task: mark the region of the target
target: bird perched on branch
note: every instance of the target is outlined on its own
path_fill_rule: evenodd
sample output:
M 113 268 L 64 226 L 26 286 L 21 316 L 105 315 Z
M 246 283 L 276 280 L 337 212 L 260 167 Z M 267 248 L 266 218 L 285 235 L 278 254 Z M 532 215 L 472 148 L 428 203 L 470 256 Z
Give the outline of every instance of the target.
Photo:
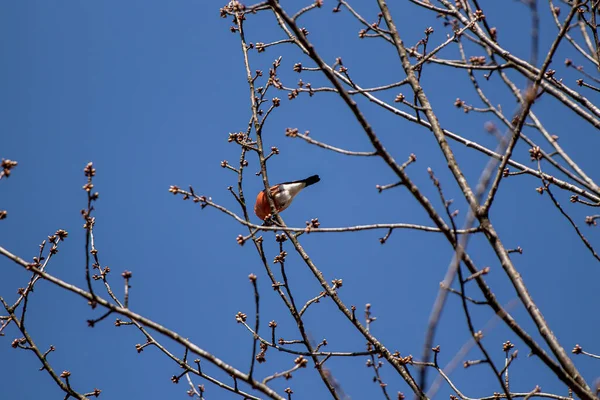
M 286 182 L 275 185 L 270 188 L 271 196 L 273 199 L 276 210 L 280 212 L 288 208 L 297 194 L 305 188 L 320 181 L 319 175 L 314 175 L 305 179 L 291 182 Z M 271 213 L 271 211 L 267 195 L 265 189 L 257 195 L 254 211 L 258 218 L 265 220 Z

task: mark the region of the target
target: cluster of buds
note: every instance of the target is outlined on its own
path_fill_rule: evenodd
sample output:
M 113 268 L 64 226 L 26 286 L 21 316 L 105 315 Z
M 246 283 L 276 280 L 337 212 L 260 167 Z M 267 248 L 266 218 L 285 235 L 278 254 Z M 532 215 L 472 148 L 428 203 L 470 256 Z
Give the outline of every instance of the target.
M 276 75 L 276 71 L 274 69 L 270 69 L 270 76 L 268 80 L 268 84 L 270 84 L 276 88 L 277 89 L 283 89 L 283 85 L 280 80 Z
M 220 17 L 222 18 L 226 18 L 228 14 L 229 15 L 236 13 L 245 11 L 245 7 L 243 4 L 236 0 L 232 0 L 225 6 L 221 8 L 220 9 Z
M 56 231 L 54 235 L 49 237 L 50 242 L 51 241 L 55 241 L 57 237 L 59 240 L 60 241 L 64 241 L 68 236 L 68 232 L 62 229 L 60 229 Z
M 503 343 L 502 347 L 504 352 L 508 352 L 509 351 L 513 348 L 515 347 L 515 345 L 509 341 L 507 341 Z
M 486 61 L 486 57 L 484 56 L 472 56 L 469 58 L 469 62 L 473 65 L 478 66 L 484 65 Z
M 228 138 L 228 142 L 244 143 L 248 138 L 247 137 L 246 133 L 242 132 L 237 132 L 235 133 L 230 133 Z
M 89 162 L 84 169 L 84 173 L 86 177 L 90 178 L 95 176 L 96 172 L 96 170 L 93 166 L 93 162 Z
M 308 364 L 308 360 L 301 355 L 294 360 L 294 362 L 295 364 L 300 366 L 302 368 L 306 368 L 307 364 Z
M 110 267 L 107 266 L 103 269 L 102 270 L 98 264 L 93 264 L 93 268 L 95 268 L 99 270 L 100 271 L 100 275 L 96 274 L 92 275 L 92 277 L 94 280 L 98 280 L 103 279 L 109 272 L 110 274 Z
M 206 196 L 195 196 L 193 200 L 194 203 L 201 203 L 201 208 L 205 208 L 208 205 Z M 209 200 L 211 200 L 210 196 L 208 199 Z
M 23 336 L 22 338 L 14 339 L 11 344 L 11 346 L 12 348 L 16 348 L 25 344 L 26 342 L 26 340 Z
M 265 356 L 268 349 L 268 345 L 264 343 L 261 342 L 260 345 L 260 352 L 256 355 L 256 359 L 259 363 L 263 363 L 266 362 L 266 358 Z
M 148 346 L 152 343 L 150 339 L 148 339 L 146 343 L 142 344 L 136 344 L 135 346 L 137 353 L 141 353 L 144 349 L 144 348 Z
M 265 51 L 265 44 L 261 42 L 257 42 L 254 46 L 256 50 L 260 53 Z
M 479 342 L 483 337 L 484 336 L 482 331 L 479 331 L 475 333 L 473 337 L 476 342 Z
M 241 234 L 236 237 L 236 242 L 241 246 L 243 246 L 245 244 L 246 238 L 242 235 Z
M 283 251 L 278 254 L 278 255 L 274 257 L 274 259 L 273 263 L 281 263 L 285 262 L 285 259 L 287 255 L 287 252 L 285 251 Z
M 283 84 L 282 84 L 277 76 L 277 70 L 278 68 L 281 64 L 281 57 L 278 57 L 272 64 L 272 68 L 269 69 L 269 78 L 267 82 L 267 85 L 272 85 L 277 89 L 283 89 Z
M 292 137 L 292 138 L 297 137 L 299 131 L 298 128 L 286 128 L 285 132 L 285 136 Z
M 369 303 L 368 302 L 365 306 L 365 311 L 366 321 L 367 325 L 377 320 L 377 318 L 372 316 L 371 309 L 371 304 Z
M 81 212 L 83 219 L 84 217 L 85 222 L 83 226 L 83 228 L 87 230 L 91 230 L 93 227 L 95 223 L 95 218 L 90 216 L 88 211 L 84 209 L 82 209 Z
M 94 187 L 92 180 L 96 173 L 96 169 L 93 167 L 93 163 L 89 162 L 84 169 L 84 174 L 87 178 L 87 183 L 82 187 L 88 194 L 90 201 L 96 201 L 99 197 L 99 192 L 91 192 Z
M 306 226 L 305 231 L 306 233 L 310 233 L 312 229 L 316 229 L 320 227 L 320 223 L 317 217 L 313 219 L 310 220 L 312 221 L 306 221 Z
M 315 93 L 310 82 L 305 83 L 300 79 L 298 83 L 298 86 L 301 88 L 306 88 L 307 91 L 308 89 L 309 95 L 311 98 L 314 94 Z
M 298 89 L 292 89 L 288 94 L 288 99 L 291 100 L 295 99 L 298 95 L 299 93 Z
M 529 149 L 529 153 L 531 158 L 531 161 L 535 161 L 540 160 L 543 158 L 543 154 L 540 147 L 538 146 L 534 146 L 533 148 Z
M 413 363 L 413 356 L 411 355 L 409 355 L 405 357 L 398 357 L 397 359 L 398 363 L 402 365 L 411 364 Z
M 84 188 L 82 189 L 89 193 L 93 189 L 94 185 L 90 182 L 86 183 L 82 188 Z
M 238 312 L 235 317 L 236 321 L 239 323 L 245 322 L 247 318 L 247 315 L 241 312 Z
M 275 88 L 280 90 L 283 89 L 283 85 L 278 77 L 274 76 L 269 78 L 269 83 L 273 85 Z
M 8 178 L 10 176 L 11 170 L 12 169 L 18 165 L 18 162 L 7 159 L 2 159 L 1 163 L 0 164 L 0 168 L 2 168 L 2 173 L 0 174 L 0 178 L 4 177 L 4 176 Z

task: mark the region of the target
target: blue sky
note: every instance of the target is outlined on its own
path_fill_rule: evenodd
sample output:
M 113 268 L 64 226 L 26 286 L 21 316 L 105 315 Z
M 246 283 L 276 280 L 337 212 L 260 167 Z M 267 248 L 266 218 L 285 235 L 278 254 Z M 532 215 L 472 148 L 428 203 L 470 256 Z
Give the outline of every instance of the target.
M 220 1 L 133 1 L 124 2 L 42 1 L 0 2 L 0 72 L 4 78 L 0 95 L 0 156 L 20 162 L 10 179 L 0 181 L 0 209 L 8 209 L 8 218 L 0 222 L 0 245 L 28 260 L 36 254 L 40 242 L 59 228 L 70 232 L 48 271 L 69 282 L 84 287 L 85 238 L 80 211 L 85 205 L 83 166 L 91 160 L 97 169 L 96 237 L 100 260 L 114 272 L 109 279 L 118 294 L 122 294 L 121 271 L 133 271 L 130 308 L 173 330 L 245 372 L 250 360 L 251 335 L 233 319 L 238 310 L 253 316 L 253 293 L 247 275 L 256 273 L 261 296 L 261 333 L 268 332 L 266 321 L 278 320 L 278 336 L 297 340 L 297 329 L 270 284 L 252 245 L 238 246 L 234 238 L 247 230 L 222 213 L 185 203 L 168 192 L 169 185 L 193 186 L 196 192 L 240 213 L 227 187 L 236 183 L 236 174 L 219 166 L 223 159 L 237 164 L 240 149 L 227 141 L 228 133 L 245 130 L 250 116 L 249 96 L 238 35 L 230 33 L 230 19 L 219 19 Z M 319 173 L 322 182 L 306 190 L 283 216 L 290 227 L 318 217 L 323 227 L 399 222 L 432 224 L 408 192 L 401 187 L 379 194 L 374 186 L 395 181 L 382 160 L 334 154 L 283 135 L 286 127 L 295 127 L 319 140 L 351 150 L 372 151 L 369 142 L 345 105 L 331 93 L 287 101 L 286 93 L 271 92 L 283 101 L 264 128 L 265 147 L 277 146 L 282 153 L 269 161 L 270 182 L 289 181 Z M 388 348 L 419 357 L 431 306 L 452 255 L 450 245 L 438 234 L 397 230 L 383 247 L 378 240 L 385 232 L 304 235 L 300 241 L 328 280 L 342 277 L 341 299 L 361 310 L 369 302 L 377 319 L 371 330 Z M 503 181 L 491 218 L 507 247 L 523 247 L 524 253 L 513 258 L 536 303 L 567 350 L 579 342 L 586 350 L 600 352 L 597 285 L 600 267 L 548 199 L 534 191 L 541 183 L 526 174 Z M 29 301 L 28 329 L 40 348 L 57 347 L 49 357 L 56 371 L 70 370 L 72 386 L 83 393 L 100 387 L 103 399 L 186 398 L 187 385 L 169 381 L 181 369 L 154 348 L 137 355 L 134 345 L 145 340 L 133 327 L 113 327 L 113 317 L 91 329 L 85 321 L 100 315 L 79 298 L 41 281 Z M 394 50 L 382 42 L 356 38 L 360 25 L 346 12 L 332 14 L 333 1 L 302 19 L 318 51 L 329 63 L 340 55 L 353 77 L 364 87 L 390 83 L 404 78 Z M 432 134 L 357 98 L 387 149 L 401 162 L 414 152 L 418 159 L 407 171 L 424 193 L 442 209 L 425 169 L 431 166 L 463 219 L 466 214 L 465 202 L 453 181 Z M 453 107 L 456 97 L 480 107 L 464 71 L 450 71 L 431 64 L 424 70 L 423 85 L 443 126 L 493 149 L 495 141 L 482 127 L 491 116 L 464 112 Z M 63 398 L 60 389 L 41 371 L 33 355 L 9 346 L 18 333 L 13 326 L 0 341 L 0 381 L 8 399 Z M 547 97 L 533 109 L 570 154 L 594 179 L 600 176 L 596 159 L 600 138 L 597 131 Z M 486 332 L 484 342 L 498 364 L 503 364 L 502 342 L 512 340 L 520 351 L 511 373 L 512 390 L 526 392 L 539 384 L 544 391 L 567 395 L 565 387 L 499 322 Z M 327 298 L 306 314 L 307 329 L 316 342 L 327 337 L 329 350 L 362 351 L 365 343 Z M 529 57 L 529 14 L 517 1 L 505 6 L 491 2 L 485 6 L 488 21 L 499 28 L 499 40 L 520 57 Z M 331 359 L 327 364 L 347 395 L 358 400 L 382 395 L 363 359 Z M 281 80 L 292 88 L 300 78 L 316 87 L 325 83 L 321 76 L 292 72 L 295 62 L 311 63 L 289 44 L 251 54 L 252 68 L 267 72 L 273 60 L 282 55 Z M 441 363 L 448 363 L 469 337 L 459 299 L 450 297 L 435 341 L 442 346 Z M 434 16 L 402 1 L 391 5 L 405 43 L 416 43 L 427 26 L 434 26 L 433 43 L 442 43 L 447 33 Z M 487 280 L 503 305 L 517 297 L 484 239 L 474 236 L 468 249 L 478 266 L 491 266 Z M 452 377 L 467 396 L 483 396 L 499 390 L 485 365 L 453 371 Z M 298 302 L 314 297 L 321 289 L 300 258 L 288 247 L 287 271 Z M 295 373 L 292 380 L 273 383 L 277 391 L 291 385 L 297 398 L 328 398 L 312 367 Z M 29 278 L 27 273 L 5 259 L 0 259 L 0 294 L 10 302 Z M 272 15 L 250 16 L 245 30 L 250 42 L 269 42 L 283 37 Z M 456 143 L 451 144 L 468 180 L 474 186 L 488 159 Z M 562 205 L 571 213 L 593 245 L 600 243 L 599 231 L 584 225 L 583 218 L 592 212 L 568 202 L 569 194 L 556 191 Z M 291 367 L 294 359 L 270 349 L 256 373 L 260 378 Z M 489 96 L 509 114 L 517 105 L 498 80 L 481 81 Z M 245 180 L 245 194 L 250 200 L 261 188 L 257 158 L 251 157 Z M 571 86 L 578 75 L 561 67 L 564 57 L 583 62 L 565 43 L 552 64 Z M 409 390 L 387 365 L 381 371 L 391 393 Z M 543 13 L 540 48 L 545 52 L 557 29 Z M 598 363 L 579 357 L 576 364 L 590 383 L 597 377 Z M 539 337 L 522 306 L 510 310 L 528 332 Z M 487 309 L 472 311 L 478 330 L 494 318 Z M 207 399 L 236 398 L 207 382 Z M 268 260 L 278 253 L 272 234 L 264 234 Z M 529 165 L 528 146 L 519 144 L 514 157 Z M 361 2 L 357 7 L 370 20 L 376 19 L 376 9 Z M 165 339 L 161 342 L 181 357 L 184 350 Z M 227 376 L 205 363 L 207 370 L 227 382 Z M 391 102 L 398 92 L 391 91 L 380 97 Z M 281 4 L 294 10 L 298 5 L 286 0 Z M 450 49 L 443 56 L 457 58 L 456 50 Z M 438 394 L 443 399 L 450 393 L 445 386 Z M 588 91 L 585 96 L 597 103 L 597 97 Z M 475 349 L 466 358 L 479 359 Z M 529 131 L 535 142 L 544 141 Z

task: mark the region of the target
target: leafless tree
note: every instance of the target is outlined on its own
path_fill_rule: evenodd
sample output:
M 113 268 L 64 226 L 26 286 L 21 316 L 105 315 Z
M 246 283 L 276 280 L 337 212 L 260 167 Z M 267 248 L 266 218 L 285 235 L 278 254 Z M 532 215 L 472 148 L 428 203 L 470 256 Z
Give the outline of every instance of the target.
M 279 393 L 270 383 L 278 379 L 291 377 L 299 368 L 315 367 L 325 393 L 337 400 L 353 395 L 345 392 L 326 361 L 339 357 L 367 360 L 367 366 L 384 398 L 404 398 L 405 394 L 393 393 L 379 371 L 385 364 L 404 381 L 402 391 L 417 398 L 433 398 L 442 384 L 453 393 L 452 398 L 471 399 L 468 386 L 458 386 L 449 376 L 458 361 L 466 368 L 481 364 L 493 378 L 495 386 L 483 399 L 531 397 L 597 399 L 598 389 L 581 374 L 567 349 L 575 344 L 559 342 L 520 274 L 517 258 L 523 249 L 496 230 L 493 218 L 505 180 L 529 178 L 542 200 L 553 204 L 562 221 L 581 241 L 581 250 L 600 262 L 593 240 L 586 238 L 585 225 L 595 226 L 600 215 L 592 214 L 600 205 L 600 187 L 566 150 L 586 143 L 563 143 L 544 122 L 544 106 L 574 119 L 594 135 L 600 126 L 600 111 L 592 99 L 600 89 L 600 43 L 597 30 L 598 0 L 535 0 L 505 1 L 506 9 L 531 16 L 531 27 L 510 27 L 531 42 L 529 60 L 517 57 L 512 44 L 502 40 L 508 26 L 495 27 L 481 0 L 408 0 L 415 13 L 427 15 L 418 41 L 411 46 L 405 38 L 397 3 L 389 4 L 384 0 L 334 2 L 333 12 L 360 26 L 356 40 L 382 42 L 397 61 L 398 79 L 372 87 L 360 83 L 366 76 L 355 75 L 340 53 L 332 63 L 320 51 L 301 22 L 314 13 L 330 12 L 321 0 L 298 2 L 285 6 L 274 0 L 247 6 L 234 0 L 219 10 L 222 18 L 232 22 L 231 32 L 238 37 L 246 75 L 250 114 L 247 126 L 229 135 L 228 141 L 239 147 L 239 162 L 220 164 L 234 173 L 229 191 L 238 205 L 231 210 L 190 188 L 172 185 L 168 191 L 203 208 L 215 209 L 247 229 L 247 234 L 237 236 L 237 243 L 255 248 L 256 261 L 294 321 L 299 339 L 278 339 L 278 322 L 259 319 L 261 295 L 255 273 L 248 277 L 254 291 L 254 309 L 241 311 L 234 318 L 253 337 L 250 365 L 232 366 L 176 332 L 129 309 L 129 289 L 132 272 L 122 272 L 126 294 L 120 299 L 111 288 L 109 269 L 101 267 L 94 237 L 94 206 L 98 198 L 93 181 L 96 171 L 92 163 L 85 166 L 87 205 L 84 210 L 86 287 L 77 287 L 49 273 L 50 262 L 69 233 L 61 229 L 41 243 L 39 253 L 29 262 L 0 246 L 0 253 L 31 273 L 31 279 L 11 304 L 4 296 L 0 332 L 14 326 L 20 333 L 11 346 L 32 351 L 67 397 L 82 399 L 100 395 L 99 388 L 85 393 L 70 386 L 70 371 L 55 372 L 47 355 L 55 349 L 40 350 L 25 324 L 28 299 L 38 281 L 45 280 L 88 301 L 91 307 L 105 310 L 99 318 L 87 320 L 90 327 L 116 315 L 115 326 L 135 326 L 146 341 L 136 346 L 139 352 L 149 345 L 158 348 L 182 370 L 171 378 L 176 383 L 185 378 L 189 396 L 204 398 L 204 381 L 245 398 L 292 399 L 293 386 Z M 395 177 L 393 183 L 377 185 L 374 189 L 382 193 L 392 189 L 406 191 L 431 220 L 429 225 L 394 223 L 322 228 L 316 217 L 302 227 L 289 227 L 278 212 L 267 189 L 272 214 L 262 226 L 250 221 L 254 197 L 244 191 L 250 157 L 258 160 L 263 187 L 269 189 L 269 160 L 279 154 L 278 147 L 266 147 L 263 133 L 281 103 L 330 94 L 346 105 L 372 146 L 357 152 L 331 142 L 342 141 L 338 135 L 316 139 L 301 127 L 288 127 L 280 140 L 299 140 L 348 157 L 380 159 Z M 342 300 L 343 277 L 328 279 L 301 244 L 303 235 L 349 234 L 364 230 L 381 230 L 380 244 L 388 243 L 394 230 L 423 230 L 443 237 L 454 253 L 443 276 L 424 334 L 424 347 L 403 352 L 391 351 L 400 344 L 383 342 L 370 330 L 375 318 L 371 304 L 359 308 Z M 442 158 L 452 177 L 444 183 L 432 168 L 427 168 L 429 182 L 416 183 L 421 169 L 407 139 L 402 149 L 391 149 L 367 118 L 372 106 L 398 118 L 399 124 L 432 136 L 437 145 L 429 147 L 430 157 Z M 444 89 L 425 84 L 428 72 L 466 77 L 470 83 L 450 106 L 474 117 L 472 124 L 488 132 L 495 142 L 494 148 L 481 144 L 484 140 L 448 126 L 430 100 L 431 93 Z M 348 322 L 339 328 L 361 335 L 367 347 L 343 351 L 326 351 L 327 340 L 313 341 L 304 314 L 322 301 L 332 303 Z M 453 349 L 454 359 L 444 367 L 435 338 L 449 296 L 459 297 L 470 339 L 462 350 Z M 535 381 L 527 392 L 517 392 L 510 386 L 509 369 L 517 360 L 516 342 L 521 344 L 521 352 L 537 358 L 565 390 L 561 393 L 544 393 Z M 323 291 L 314 294 L 294 287 L 285 271 L 288 252 L 297 252 Z M 511 307 L 499 302 L 494 286 L 485 280 L 493 267 L 502 273 L 527 313 L 521 320 L 511 315 Z M 503 343 L 493 344 L 483 341 L 485 331 L 472 317 L 474 309 L 483 310 L 509 328 L 512 336 Z M 257 15 L 269 15 L 281 35 L 273 42 L 249 41 Z M 258 378 L 256 364 L 266 362 L 268 350 L 288 356 L 289 368 Z M 483 268 L 469 253 L 468 242 L 472 237 L 485 242 L 492 256 Z M 488 163 L 483 169 L 458 161 L 457 148 L 482 155 Z M 554 33 L 546 49 L 539 35 L 541 19 L 555 22 Z M 289 64 L 276 53 L 281 46 L 293 46 L 301 60 Z M 219 380 L 201 368 L 206 363 L 232 376 L 229 381 Z M 466 215 L 461 227 L 451 196 L 464 201 Z M 3 159 L 0 179 L 7 178 L 18 163 Z M 494 99 L 501 90 L 511 94 L 515 104 L 496 104 Z M 574 52 L 589 69 L 570 59 L 557 61 L 562 51 Z M 176 355 L 165 347 L 163 340 L 179 343 L 183 356 Z M 465 354 L 472 347 L 479 348 L 479 359 L 465 360 Z M 576 344 L 571 353 L 600 359 Z M 518 143 L 530 149 L 525 157 L 516 151 Z M 265 242 L 275 241 L 278 251 L 272 255 Z M 404 162 L 398 162 L 392 155 L 404 151 Z M 483 115 L 490 120 L 483 125 L 474 116 Z M 477 183 L 467 180 L 466 176 L 480 174 Z M 585 219 L 573 215 L 590 209 Z M 437 199 L 425 195 L 433 187 Z M 0 211 L 0 219 L 6 218 L 8 211 Z M 308 80 L 324 82 L 314 87 Z M 527 248 L 534 253 L 545 249 Z M 567 197 L 573 205 L 562 204 Z M 568 135 L 565 141 L 578 140 Z

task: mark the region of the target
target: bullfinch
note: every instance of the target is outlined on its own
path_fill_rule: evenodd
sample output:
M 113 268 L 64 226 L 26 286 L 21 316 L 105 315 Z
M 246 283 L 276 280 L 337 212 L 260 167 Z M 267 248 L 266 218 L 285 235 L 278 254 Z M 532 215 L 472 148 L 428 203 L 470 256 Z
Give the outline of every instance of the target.
M 305 179 L 296 181 L 280 183 L 275 185 L 270 188 L 271 196 L 273 199 L 277 212 L 280 212 L 289 207 L 295 197 L 301 190 L 320 181 L 319 175 L 314 175 Z M 254 211 L 259 219 L 264 220 L 271 214 L 271 211 L 268 198 L 264 189 L 257 196 Z

